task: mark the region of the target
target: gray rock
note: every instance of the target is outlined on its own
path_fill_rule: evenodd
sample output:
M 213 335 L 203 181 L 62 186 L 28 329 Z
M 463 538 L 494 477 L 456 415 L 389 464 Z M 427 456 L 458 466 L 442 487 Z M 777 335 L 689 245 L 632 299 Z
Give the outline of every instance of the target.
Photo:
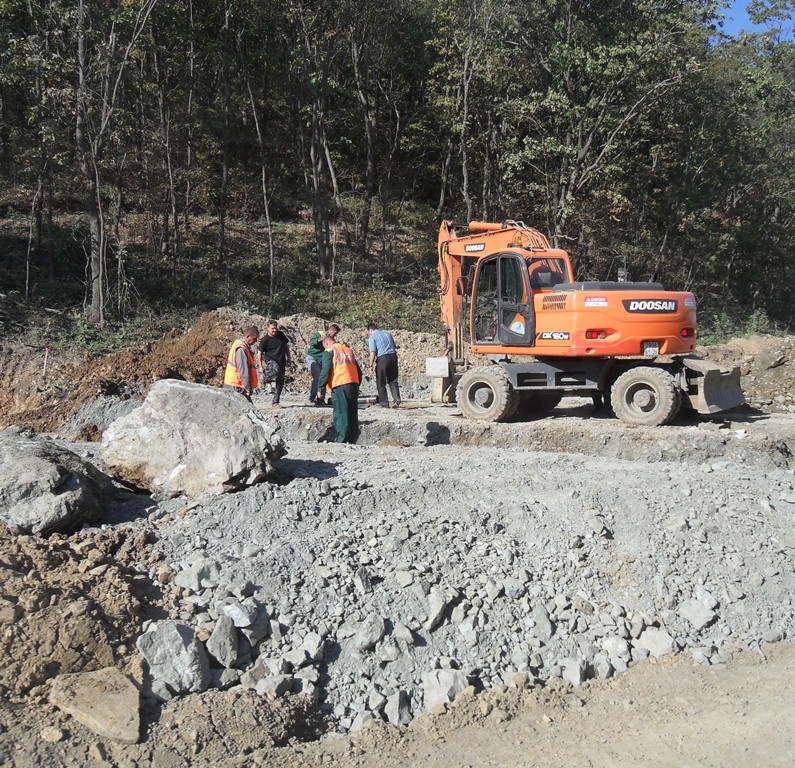
M 407 695 L 404 690 L 401 690 L 389 696 L 384 707 L 384 714 L 388 722 L 397 727 L 407 726 L 412 720 L 411 712 Z
M 354 575 L 354 584 L 358 592 L 362 595 L 366 595 L 372 593 L 373 589 L 370 573 L 368 571 L 365 567 L 360 567 Z
M 565 658 L 560 661 L 560 665 L 562 670 L 561 677 L 576 687 L 580 686 L 586 679 L 586 665 L 584 661 L 580 659 L 570 658 Z
M 252 603 L 242 603 L 237 601 L 222 605 L 221 611 L 224 615 L 230 618 L 236 627 L 245 628 L 250 628 L 258 618 L 259 612 L 259 606 Z
M 614 664 L 617 659 L 625 662 L 629 661 L 631 657 L 631 653 L 629 645 L 625 639 L 617 636 L 611 636 L 604 639 L 602 647 Z
M 177 380 L 166 379 L 155 382 L 141 406 L 110 425 L 103 435 L 101 450 L 102 459 L 114 474 L 135 485 L 166 496 L 196 496 L 206 493 L 229 493 L 262 481 L 273 471 L 273 461 L 286 453 L 278 426 L 269 422 L 243 398 L 231 391 Z
M 541 642 L 545 644 L 549 643 L 554 633 L 554 627 L 546 608 L 543 604 L 539 603 L 533 607 L 532 614 L 532 618 L 535 624 L 530 633 Z
M 425 672 L 422 677 L 425 710 L 429 711 L 438 705 L 452 702 L 458 694 L 468 686 L 467 678 L 460 670 L 442 669 Z
M 304 666 L 310 662 L 309 656 L 304 648 L 296 648 L 290 650 L 281 657 L 289 666 L 289 668 L 296 670 Z
M 71 532 L 85 523 L 94 523 L 101 519 L 103 499 L 111 494 L 113 488 L 111 479 L 71 451 L 60 447 L 53 440 L 36 437 L 13 427 L 0 431 L 0 521 L 25 533 L 46 535 L 56 531 Z
M 361 730 L 367 724 L 375 720 L 375 718 L 371 711 L 362 711 L 357 714 L 350 727 L 350 733 L 355 733 Z
M 634 642 L 634 648 L 644 649 L 651 655 L 655 657 L 660 657 L 672 653 L 674 649 L 674 645 L 673 638 L 664 630 L 653 627 L 647 627 Z
M 431 631 L 437 628 L 443 623 L 445 616 L 445 612 L 449 604 L 449 600 L 446 594 L 440 589 L 433 588 L 430 593 L 428 603 L 428 617 L 424 625 L 426 630 Z
M 272 629 L 272 624 L 270 615 L 266 606 L 258 605 L 255 612 L 248 614 L 250 621 L 249 625 L 241 628 L 241 632 L 245 636 L 252 647 L 256 646 L 260 642 L 270 636 Z
M 255 688 L 256 693 L 261 696 L 274 696 L 279 697 L 283 696 L 292 690 L 294 681 L 291 675 L 281 674 L 283 675 L 272 675 L 262 678 L 256 683 Z
M 217 621 L 212 633 L 206 644 L 207 651 L 225 668 L 234 667 L 237 661 L 238 651 L 238 635 L 232 619 L 227 616 L 221 616 Z
M 313 632 L 309 632 L 303 639 L 301 647 L 306 653 L 309 658 L 312 662 L 317 662 L 322 660 L 325 646 L 325 640 L 317 633 Z
M 523 596 L 525 592 L 525 584 L 515 578 L 508 578 L 503 581 L 503 588 L 506 596 L 511 599 L 517 600 Z
M 716 613 L 705 606 L 698 600 L 692 599 L 684 602 L 678 607 L 678 615 L 687 620 L 695 629 L 699 630 L 710 624 L 716 617 Z
M 239 683 L 242 674 L 240 670 L 227 668 L 221 669 L 216 668 L 211 670 L 211 687 L 223 690 L 225 690 Z
M 138 640 L 136 646 L 148 664 L 150 673 L 153 678 L 166 684 L 173 693 L 180 694 L 205 691 L 211 682 L 210 666 L 204 646 L 197 641 L 193 629 L 186 625 L 171 620 L 155 621 Z
M 384 637 L 385 631 L 385 623 L 383 618 L 377 614 L 371 614 L 362 622 L 353 638 L 353 645 L 359 651 L 365 651 L 373 649 L 380 640 Z

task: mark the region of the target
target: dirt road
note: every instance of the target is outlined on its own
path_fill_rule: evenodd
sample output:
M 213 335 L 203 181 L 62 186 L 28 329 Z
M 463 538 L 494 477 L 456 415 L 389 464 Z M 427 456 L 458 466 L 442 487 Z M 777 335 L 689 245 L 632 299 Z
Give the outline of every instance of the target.
M 305 766 L 332 763 L 339 768 L 386 768 L 393 765 L 453 768 L 497 766 L 501 768 L 550 768 L 616 768 L 690 766 L 702 768 L 789 767 L 795 750 L 795 735 L 791 727 L 795 711 L 795 647 L 789 643 L 763 648 L 763 654 L 741 653 L 727 667 L 701 667 L 682 657 L 659 662 L 645 662 L 612 681 L 592 682 L 574 692 L 517 693 L 513 691 L 460 702 L 447 715 L 418 721 L 400 741 L 379 728 L 354 738 L 302 748 L 299 755 L 281 755 L 281 765 Z

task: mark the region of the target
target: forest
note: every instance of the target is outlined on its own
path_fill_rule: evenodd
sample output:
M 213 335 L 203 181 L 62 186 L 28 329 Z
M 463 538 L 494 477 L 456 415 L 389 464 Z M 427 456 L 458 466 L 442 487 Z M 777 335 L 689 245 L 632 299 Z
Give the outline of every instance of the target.
M 125 323 L 139 316 L 230 304 L 268 314 L 310 312 L 342 318 L 380 313 L 394 326 L 420 331 L 436 305 L 435 234 L 440 220 L 524 220 L 571 254 L 579 279 L 615 279 L 619 267 L 640 281 L 655 275 L 668 287 L 695 291 L 702 323 L 711 329 L 792 330 L 795 265 L 795 55 L 792 0 L 752 0 L 748 10 L 761 32 L 727 36 L 722 23 L 728 4 L 719 0 L 147 0 L 0 0 L 0 295 L 19 309 L 67 309 L 90 328 Z

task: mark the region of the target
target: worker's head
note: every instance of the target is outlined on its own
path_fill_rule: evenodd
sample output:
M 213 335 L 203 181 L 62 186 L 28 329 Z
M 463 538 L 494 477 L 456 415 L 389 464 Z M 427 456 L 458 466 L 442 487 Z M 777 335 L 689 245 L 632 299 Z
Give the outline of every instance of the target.
M 269 320 L 267 324 L 267 334 L 270 336 L 275 336 L 278 330 L 278 322 L 274 320 Z
M 374 322 L 370 322 L 367 327 L 368 333 L 371 334 L 377 330 L 378 330 L 378 325 Z
M 259 330 L 257 326 L 250 326 L 243 329 L 243 339 L 249 346 L 255 343 L 259 337 Z
M 336 323 L 331 323 L 328 328 L 327 335 L 333 338 L 340 332 L 340 328 Z
M 326 349 L 330 348 L 335 342 L 334 336 L 328 335 L 322 339 L 322 344 L 325 350 Z

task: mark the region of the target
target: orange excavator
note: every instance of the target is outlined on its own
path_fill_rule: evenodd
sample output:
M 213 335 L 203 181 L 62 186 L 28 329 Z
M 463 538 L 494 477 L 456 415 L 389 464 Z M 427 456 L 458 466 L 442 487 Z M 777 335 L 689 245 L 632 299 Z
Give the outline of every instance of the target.
M 438 269 L 440 277 L 441 316 L 447 332 L 447 356 L 427 359 L 426 372 L 433 380 L 433 402 L 456 402 L 465 417 L 485 421 L 506 421 L 518 412 L 535 413 L 550 411 L 566 396 L 590 396 L 598 403 L 607 401 L 620 420 L 631 425 L 662 425 L 671 422 L 683 407 L 705 414 L 718 412 L 743 404 L 739 367 L 729 371 L 694 355 L 697 336 L 695 296 L 689 292 L 666 291 L 658 282 L 599 281 L 576 282 L 567 252 L 551 247 L 545 235 L 519 221 L 458 225 L 443 220 L 438 234 Z M 472 365 L 467 352 L 487 357 L 487 364 Z

